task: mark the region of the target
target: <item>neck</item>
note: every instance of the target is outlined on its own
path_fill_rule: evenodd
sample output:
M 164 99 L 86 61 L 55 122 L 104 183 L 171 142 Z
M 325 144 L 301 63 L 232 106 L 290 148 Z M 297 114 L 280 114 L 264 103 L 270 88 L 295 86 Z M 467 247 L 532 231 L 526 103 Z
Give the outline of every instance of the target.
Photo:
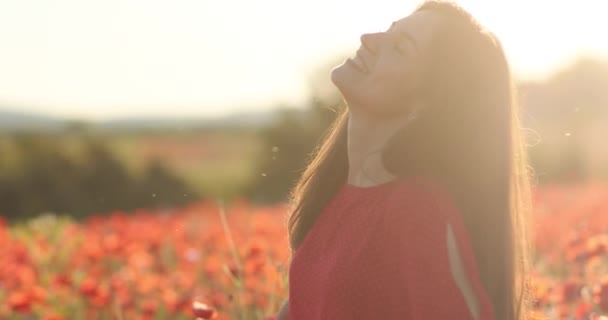
M 410 119 L 410 113 L 388 118 L 377 118 L 351 111 L 354 110 L 362 110 L 358 108 L 349 107 L 349 113 L 347 133 L 347 150 L 349 170 L 347 183 L 359 186 L 369 186 L 379 184 L 393 180 L 396 176 L 387 171 L 382 164 L 381 157 L 381 151 L 385 144 L 397 131 L 405 126 Z

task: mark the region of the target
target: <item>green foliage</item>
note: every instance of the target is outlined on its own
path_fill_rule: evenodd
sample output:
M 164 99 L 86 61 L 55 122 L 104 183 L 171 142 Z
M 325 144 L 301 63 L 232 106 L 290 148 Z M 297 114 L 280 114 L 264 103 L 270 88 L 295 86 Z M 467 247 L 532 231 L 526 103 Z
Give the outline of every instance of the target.
M 245 187 L 243 193 L 250 197 L 253 201 L 261 204 L 284 201 L 311 159 L 313 150 L 319 145 L 322 136 L 336 117 L 339 108 L 343 106 L 342 96 L 331 81 L 329 75 L 331 70 L 342 62 L 345 57 L 337 57 L 319 66 L 308 75 L 308 79 L 311 95 L 305 108 L 290 108 L 286 106 L 278 111 L 279 115 L 273 125 L 262 130 L 261 135 L 263 151 L 257 160 L 254 171 L 258 178 L 253 180 L 251 184 Z
M 105 135 L 107 144 L 113 153 L 127 168 L 130 173 L 140 176 L 145 173 L 145 168 L 151 164 L 153 158 L 160 160 L 175 174 L 200 194 L 210 198 L 221 198 L 228 199 L 241 195 L 241 189 L 253 179 L 252 171 L 256 157 L 260 152 L 259 128 L 222 128 L 210 129 L 202 128 L 198 130 L 171 132 L 139 132 L 130 134 L 124 133 Z
M 8 161 L 2 161 L 10 155 L 0 154 L 0 197 L 0 213 L 12 220 L 20 220 L 35 216 L 48 211 L 82 217 L 90 214 L 147 207 L 172 206 L 180 205 L 197 198 L 197 194 L 189 189 L 185 183 L 171 173 L 157 160 L 147 167 L 144 175 L 140 177 L 131 176 L 120 160 L 115 159 L 101 140 L 86 135 L 82 140 L 81 160 L 77 161 L 70 156 L 58 141 L 58 137 L 35 134 L 20 134 L 12 137 L 13 147 L 10 157 L 18 159 L 18 166 L 12 165 L 10 170 L 2 166 L 8 166 Z
M 263 151 L 259 158 L 255 171 L 259 178 L 254 180 L 252 184 L 245 188 L 244 193 L 256 203 L 268 203 L 285 201 L 288 193 L 302 173 L 311 157 L 311 153 L 320 142 L 320 138 L 335 117 L 335 111 L 321 106 L 315 106 L 308 110 L 288 109 L 281 110 L 278 119 L 275 124 L 261 131 L 261 138 L 263 142 Z

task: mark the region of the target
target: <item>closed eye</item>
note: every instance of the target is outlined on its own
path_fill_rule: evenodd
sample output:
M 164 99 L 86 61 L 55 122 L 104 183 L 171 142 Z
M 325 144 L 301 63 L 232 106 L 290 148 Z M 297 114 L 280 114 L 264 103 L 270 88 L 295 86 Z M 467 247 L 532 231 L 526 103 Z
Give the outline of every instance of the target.
M 398 43 L 394 45 L 395 50 L 399 52 L 401 54 L 405 54 L 406 52 L 406 50 L 402 48 L 401 47 Z
M 410 48 L 410 42 L 406 39 L 405 39 L 396 35 L 392 38 L 394 38 L 394 49 L 400 53 L 400 54 L 404 55 L 409 52 Z
M 412 46 L 415 51 L 419 52 L 419 49 L 416 42 L 410 33 L 404 31 L 396 32 L 392 32 L 392 28 L 393 29 L 397 23 L 393 22 L 389 29 L 385 32 L 387 33 L 395 36 L 395 40 L 399 42 L 405 41 L 409 42 L 407 43 Z
M 403 55 L 407 53 L 408 49 L 408 45 L 410 44 L 407 38 L 399 36 L 394 33 L 390 32 L 386 32 L 392 39 L 391 41 L 394 43 L 393 48 L 398 52 Z

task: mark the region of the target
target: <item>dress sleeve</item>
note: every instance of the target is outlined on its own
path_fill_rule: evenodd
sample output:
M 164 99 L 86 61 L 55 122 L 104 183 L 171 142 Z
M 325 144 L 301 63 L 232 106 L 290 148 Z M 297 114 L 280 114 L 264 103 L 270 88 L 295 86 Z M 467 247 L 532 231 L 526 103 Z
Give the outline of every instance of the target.
M 447 246 L 447 230 L 449 221 L 455 207 L 449 198 L 443 193 L 424 188 L 409 186 L 389 196 L 386 205 L 386 210 L 380 219 L 379 226 L 378 262 L 379 294 L 382 298 L 378 300 L 378 319 L 393 320 L 402 319 L 472 319 L 464 297 L 457 285 L 451 272 Z

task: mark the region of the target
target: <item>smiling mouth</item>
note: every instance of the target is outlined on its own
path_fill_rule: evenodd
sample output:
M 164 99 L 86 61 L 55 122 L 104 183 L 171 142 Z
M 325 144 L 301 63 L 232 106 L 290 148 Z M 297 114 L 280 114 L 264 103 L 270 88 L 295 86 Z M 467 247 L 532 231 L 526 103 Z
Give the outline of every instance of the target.
M 352 64 L 360 71 L 364 73 L 368 73 L 369 70 L 367 66 L 357 52 L 357 53 L 353 58 L 349 58 L 348 61 Z
M 354 61 L 352 58 L 348 58 L 346 61 L 346 62 L 358 71 L 362 73 L 364 73 L 364 71 L 362 67 L 355 62 Z

